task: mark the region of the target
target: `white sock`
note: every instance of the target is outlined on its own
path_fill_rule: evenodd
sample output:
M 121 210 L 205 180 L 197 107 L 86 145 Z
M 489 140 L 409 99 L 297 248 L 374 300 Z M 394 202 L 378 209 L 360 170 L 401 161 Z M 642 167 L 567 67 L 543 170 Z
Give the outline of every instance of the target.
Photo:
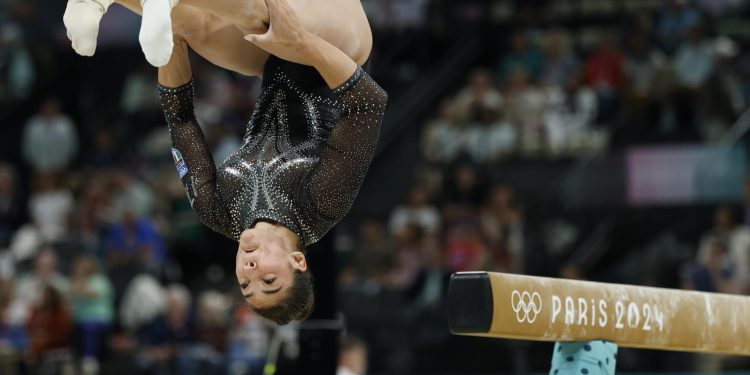
M 167 64 L 171 56 L 173 45 L 173 40 L 171 18 L 171 9 L 176 5 L 179 0 L 141 0 L 143 10 L 141 27 L 139 35 L 139 39 L 142 49 L 147 60 L 152 66 L 159 67 Z
M 68 0 L 65 12 L 63 18 L 64 24 L 67 30 L 67 36 L 71 40 L 73 48 L 79 55 L 86 56 L 92 56 L 96 49 L 99 27 L 99 23 L 102 17 L 114 0 Z

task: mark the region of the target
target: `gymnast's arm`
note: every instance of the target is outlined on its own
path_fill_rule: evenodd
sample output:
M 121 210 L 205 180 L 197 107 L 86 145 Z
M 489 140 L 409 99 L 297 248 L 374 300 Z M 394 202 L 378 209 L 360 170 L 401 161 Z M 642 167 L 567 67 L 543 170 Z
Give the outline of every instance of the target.
M 182 39 L 176 38 L 170 62 L 158 70 L 159 88 L 162 105 L 172 140 L 172 155 L 191 204 L 201 221 L 212 229 L 230 238 L 238 239 L 233 234 L 230 216 L 216 185 L 216 168 L 204 136 L 195 116 L 193 107 L 194 93 L 187 43 Z
M 310 44 L 313 48 L 313 64 L 336 94 L 344 107 L 343 112 L 330 136 L 327 144 L 321 155 L 320 163 L 312 173 L 308 187 L 309 199 L 319 213 L 331 218 L 341 218 L 348 212 L 360 188 L 375 152 L 387 100 L 387 93 L 365 72 L 360 68 L 344 53 L 322 39 L 315 37 L 315 41 Z

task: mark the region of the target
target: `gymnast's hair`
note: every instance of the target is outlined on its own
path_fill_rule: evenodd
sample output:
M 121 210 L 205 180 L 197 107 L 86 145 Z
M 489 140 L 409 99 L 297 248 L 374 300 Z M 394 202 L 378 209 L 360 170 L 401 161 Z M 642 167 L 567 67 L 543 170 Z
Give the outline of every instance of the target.
M 263 308 L 255 308 L 255 312 L 267 319 L 274 321 L 277 325 L 285 325 L 294 320 L 300 321 L 307 319 L 313 310 L 314 303 L 313 277 L 310 271 L 302 272 L 295 269 L 293 282 L 288 291 L 287 296 L 282 302 L 274 306 Z M 305 249 L 301 240 L 298 246 L 298 250 L 304 253 Z

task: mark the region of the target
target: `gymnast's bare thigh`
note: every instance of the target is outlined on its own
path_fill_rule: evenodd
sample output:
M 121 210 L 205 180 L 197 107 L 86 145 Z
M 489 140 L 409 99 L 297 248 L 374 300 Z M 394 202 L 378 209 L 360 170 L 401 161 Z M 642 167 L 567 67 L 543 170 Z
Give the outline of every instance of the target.
M 261 75 L 269 54 L 244 39 L 244 32 L 261 33 L 265 32 L 267 25 L 253 16 L 252 22 L 244 22 L 242 31 L 236 27 L 240 21 L 219 17 L 186 1 L 178 4 L 173 10 L 172 15 L 174 32 L 185 38 L 192 49 L 215 65 L 246 75 Z M 372 44 L 372 35 L 366 16 L 359 0 L 330 0 L 323 2 L 307 0 L 287 0 L 296 11 L 305 27 L 309 30 L 340 49 L 360 65 L 368 60 Z M 140 14 L 141 10 L 139 0 L 116 0 L 122 5 Z

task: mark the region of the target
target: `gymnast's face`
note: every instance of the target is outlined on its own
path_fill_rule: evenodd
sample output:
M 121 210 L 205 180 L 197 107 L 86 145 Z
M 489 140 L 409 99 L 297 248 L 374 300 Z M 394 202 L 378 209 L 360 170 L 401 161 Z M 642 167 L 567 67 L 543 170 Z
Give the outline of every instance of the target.
M 283 231 L 288 229 L 267 223 L 259 223 L 254 228 L 246 230 L 241 234 L 239 247 L 236 258 L 236 274 L 244 298 L 255 308 L 265 308 L 277 305 L 287 296 L 288 288 L 294 283 L 294 270 L 303 272 L 307 270 L 306 260 L 304 254 L 296 249 L 295 236 L 290 236 Z

